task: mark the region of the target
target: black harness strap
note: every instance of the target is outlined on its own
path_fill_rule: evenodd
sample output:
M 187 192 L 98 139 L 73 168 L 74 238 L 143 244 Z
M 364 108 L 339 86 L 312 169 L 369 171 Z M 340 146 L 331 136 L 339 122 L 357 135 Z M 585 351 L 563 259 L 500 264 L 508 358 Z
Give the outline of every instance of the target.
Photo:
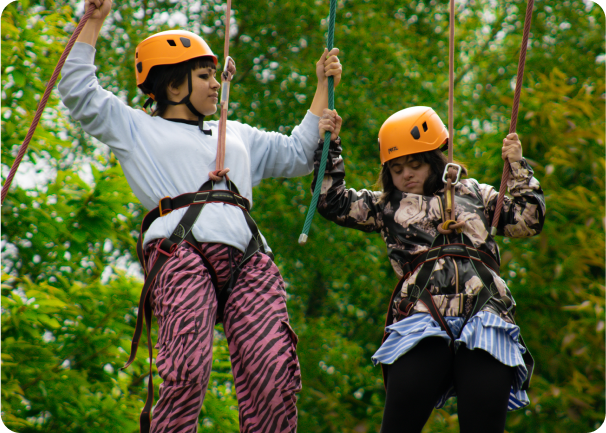
M 149 296 L 150 290 L 159 272 L 184 241 L 196 249 L 203 261 L 211 276 L 211 280 L 215 290 L 218 302 L 217 323 L 222 321 L 224 308 L 243 267 L 250 258 L 259 251 L 266 253 L 257 225 L 249 214 L 250 204 L 246 198 L 240 195 L 236 186 L 231 181 L 227 181 L 229 190 L 212 190 L 214 183 L 210 180 L 203 184 L 197 192 L 183 194 L 174 198 L 166 197 L 160 200 L 158 207 L 152 210 L 144 217 L 139 238 L 137 244 L 137 254 L 145 274 L 145 280 L 139 302 L 137 320 L 133 337 L 131 343 L 131 351 L 128 361 L 121 369 L 126 369 L 135 359 L 145 320 L 148 339 L 147 343 L 150 363 L 150 368 L 147 399 L 140 417 L 140 432 L 145 433 L 150 431 L 154 389 L 153 385 L 152 366 L 153 354 L 151 340 L 152 311 Z M 239 207 L 242 211 L 248 226 L 252 233 L 252 237 L 242 258 L 231 273 L 230 279 L 220 288 L 216 273 L 212 264 L 199 248 L 198 243 L 193 235 L 192 229 L 207 203 L 224 203 Z M 188 208 L 169 238 L 165 238 L 157 245 L 158 255 L 148 274 L 143 249 L 143 235 L 151 225 L 154 220 L 174 210 L 184 207 Z
M 472 309 L 471 304 L 466 305 L 464 326 L 470 318 L 483 308 L 490 299 L 499 294 L 492 276 L 482 258 L 489 258 L 492 266 L 498 269 L 497 262 L 484 252 L 482 257 L 466 235 L 462 234 L 463 244 L 449 244 L 446 235 L 438 235 L 434 240 L 430 249 L 412 262 L 416 265 L 412 270 L 413 273 L 417 267 L 421 266 L 416 278 L 414 286 L 409 290 L 408 297 L 402 300 L 398 307 L 404 318 L 408 315 L 416 303 L 420 301 L 426 306 L 431 315 L 452 340 L 451 347 L 454 351 L 454 340 L 460 337 L 460 334 L 455 338 L 438 308 L 434 304 L 432 296 L 427 287 L 436 263 L 439 258 L 449 256 L 465 258 L 469 259 L 476 273 L 484 285 L 476 297 L 475 304 Z M 507 297 L 510 302 L 508 309 L 513 305 Z

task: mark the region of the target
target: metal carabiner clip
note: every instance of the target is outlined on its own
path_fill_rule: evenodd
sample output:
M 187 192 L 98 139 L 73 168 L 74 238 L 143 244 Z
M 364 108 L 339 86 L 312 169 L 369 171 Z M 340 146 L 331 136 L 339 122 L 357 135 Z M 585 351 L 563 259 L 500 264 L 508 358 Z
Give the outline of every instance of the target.
M 462 170 L 462 168 L 460 165 L 453 163 L 447 163 L 444 170 L 443 177 L 442 179 L 445 184 L 447 183 L 447 179 L 446 176 L 448 172 L 449 167 L 453 167 L 457 168 L 457 173 L 456 180 L 450 184 L 453 186 L 457 185 L 459 182 Z

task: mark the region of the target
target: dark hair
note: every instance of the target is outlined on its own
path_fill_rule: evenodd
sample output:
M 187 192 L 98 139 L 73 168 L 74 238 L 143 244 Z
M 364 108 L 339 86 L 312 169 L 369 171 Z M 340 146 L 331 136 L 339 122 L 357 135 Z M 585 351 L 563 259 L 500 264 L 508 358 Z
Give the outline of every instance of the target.
M 444 187 L 442 176 L 448 160 L 440 148 L 431 151 L 423 152 L 410 155 L 411 160 L 429 164 L 430 168 L 430 173 L 423 185 L 423 195 L 431 196 Z M 383 165 L 378 179 L 376 185 L 382 190 L 382 194 L 379 200 L 379 203 L 385 202 L 396 188 L 393 181 L 389 167 L 391 161 L 387 161 Z M 462 167 L 462 176 L 467 175 L 467 170 L 462 164 L 454 161 Z
M 187 61 L 169 65 L 160 65 L 152 67 L 145 82 L 140 87 L 145 94 L 152 93 L 156 101 L 156 106 L 152 113 L 152 116 L 162 116 L 169 105 L 167 93 L 168 86 L 172 84 L 173 87 L 177 87 L 184 83 L 190 71 L 199 68 L 204 68 L 209 67 L 216 70 L 213 58 L 208 56 L 202 56 Z

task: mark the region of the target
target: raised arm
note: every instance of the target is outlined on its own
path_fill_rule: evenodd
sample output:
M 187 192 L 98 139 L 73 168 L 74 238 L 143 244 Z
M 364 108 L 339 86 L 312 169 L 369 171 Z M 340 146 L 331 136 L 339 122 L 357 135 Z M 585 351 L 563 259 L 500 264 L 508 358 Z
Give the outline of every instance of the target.
M 507 185 L 511 198 L 506 196 L 503 205 L 497 229 L 497 235 L 516 238 L 533 236 L 541 232 L 545 219 L 546 206 L 543 192 L 537 179 L 533 177 L 533 170 L 522 155 L 522 146 L 516 133 L 508 135 L 503 142 L 502 158 L 510 161 L 510 176 Z M 484 203 L 490 222 L 493 218 L 499 193 L 489 185 L 480 185 Z
M 84 27 L 77 40 L 79 42 L 83 42 L 95 47 L 97 39 L 103 24 L 111 9 L 112 5 L 112 0 L 85 0 L 85 11 L 89 9 L 90 4 L 94 4 L 96 8 Z
M 325 49 L 316 65 L 316 72 L 318 83 L 315 95 L 308 113 L 302 121 L 289 136 L 273 132 L 265 132 L 249 127 L 245 134 L 251 150 L 251 166 L 254 186 L 264 178 L 277 177 L 293 177 L 311 174 L 313 163 L 313 156 L 318 138 L 318 119 L 328 105 L 328 76 L 333 76 L 335 86 L 340 82 L 342 71 L 342 66 L 337 56 L 339 50 L 335 48 L 329 52 Z M 242 128 L 246 128 L 245 124 Z
M 324 131 L 331 131 L 331 140 L 328 157 L 317 208 L 319 213 L 325 218 L 339 225 L 367 232 L 379 231 L 382 225 L 380 207 L 377 203 L 381 193 L 364 190 L 357 191 L 353 189 L 346 189 L 344 180 L 345 176 L 344 163 L 341 153 L 341 142 L 338 136 L 341 124 L 341 119 L 336 112 L 325 109 L 322 117 L 319 122 L 320 138 L 317 149 L 314 155 L 314 176 L 311 187 L 313 193 L 316 184 L 324 142 Z
M 86 132 L 112 148 L 118 158 L 124 159 L 131 153 L 135 146 L 133 117 L 138 116 L 143 117 L 147 116 L 143 111 L 131 109 L 120 99 L 110 92 L 103 89 L 98 83 L 94 61 L 96 51 L 94 47 L 102 25 L 111 8 L 112 0 L 86 0 L 85 8 L 92 3 L 97 7 L 84 27 L 63 68 L 62 75 L 58 88 L 63 103 L 69 110 L 71 115 L 75 120 L 79 121 Z

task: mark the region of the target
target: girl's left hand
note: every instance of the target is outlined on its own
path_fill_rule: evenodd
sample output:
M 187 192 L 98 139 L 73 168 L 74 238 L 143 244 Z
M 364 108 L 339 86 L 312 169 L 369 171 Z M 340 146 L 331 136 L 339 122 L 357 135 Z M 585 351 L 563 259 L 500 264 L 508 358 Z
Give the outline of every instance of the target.
M 319 128 L 320 136 L 323 140 L 327 131 L 331 132 L 331 142 L 338 138 L 342 122 L 342 118 L 338 115 L 336 110 L 330 110 L 326 108 L 323 110 L 323 114 L 319 121 Z
M 513 162 L 520 161 L 522 158 L 522 146 L 517 134 L 518 133 L 511 133 L 503 140 L 502 155 L 502 160 L 508 159 L 510 163 Z
M 236 72 L 236 67 L 235 62 L 230 56 L 228 62 L 227 70 L 222 73 L 223 78 L 226 80 L 231 80 L 235 74 Z
M 316 71 L 318 82 L 326 87 L 328 86 L 328 76 L 333 76 L 334 80 L 334 85 L 335 87 L 340 83 L 342 72 L 342 66 L 338 58 L 339 50 L 338 48 L 334 48 L 329 52 L 326 47 L 323 53 L 316 65 Z

